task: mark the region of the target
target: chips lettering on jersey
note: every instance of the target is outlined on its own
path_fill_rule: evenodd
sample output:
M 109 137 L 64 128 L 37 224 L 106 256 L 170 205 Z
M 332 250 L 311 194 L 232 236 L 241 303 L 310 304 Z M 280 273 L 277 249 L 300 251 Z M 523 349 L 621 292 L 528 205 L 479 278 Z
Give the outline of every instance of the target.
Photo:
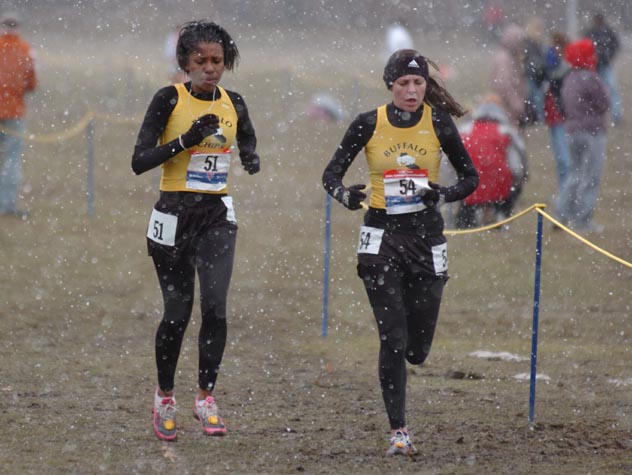
M 386 170 L 383 177 L 384 183 L 384 193 L 386 209 L 387 214 L 400 214 L 421 211 L 427 207 L 423 204 L 422 190 L 430 190 L 428 183 L 428 171 L 421 169 L 399 169 L 395 170 Z
M 192 190 L 221 192 L 225 190 L 230 163 L 231 156 L 230 149 L 217 153 L 208 153 L 192 152 L 186 174 L 186 188 Z

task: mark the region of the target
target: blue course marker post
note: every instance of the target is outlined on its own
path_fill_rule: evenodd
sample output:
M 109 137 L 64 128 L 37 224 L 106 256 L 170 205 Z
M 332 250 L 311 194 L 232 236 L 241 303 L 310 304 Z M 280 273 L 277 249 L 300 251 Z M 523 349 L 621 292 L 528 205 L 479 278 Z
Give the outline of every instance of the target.
M 330 245 L 331 223 L 331 197 L 327 192 L 326 196 L 325 207 L 325 222 L 324 245 L 323 276 L 323 286 L 322 309 L 322 325 L 321 336 L 326 339 L 328 332 L 328 308 L 329 286 L 329 265 Z
M 543 219 L 542 214 L 538 213 L 536 244 L 535 280 L 534 287 L 534 301 L 533 312 L 532 335 L 531 363 L 530 386 L 529 415 L 529 422 L 532 429 L 534 427 L 536 386 L 538 337 L 539 315 L 540 285 L 541 262 L 542 256 L 542 239 Z

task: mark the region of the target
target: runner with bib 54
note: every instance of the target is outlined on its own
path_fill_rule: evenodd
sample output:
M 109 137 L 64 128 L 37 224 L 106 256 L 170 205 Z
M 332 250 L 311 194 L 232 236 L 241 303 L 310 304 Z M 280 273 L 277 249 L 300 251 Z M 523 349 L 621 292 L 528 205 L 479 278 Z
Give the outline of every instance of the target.
M 415 365 L 421 365 L 428 356 L 435 331 L 444 285 L 448 279 L 447 244 L 443 231 L 444 223 L 439 208 L 442 203 L 461 200 L 474 191 L 478 183 L 478 175 L 464 146 L 451 116 L 461 117 L 465 112 L 442 85 L 429 75 L 428 60 L 414 50 L 399 50 L 390 57 L 385 67 L 383 78 L 392 96 L 392 102 L 356 116 L 323 174 L 323 183 L 327 192 L 349 209 L 356 210 L 363 207 L 367 189 L 363 183 L 345 187 L 342 179 L 359 152 L 363 149 L 368 163 L 371 195 L 358 243 L 358 274 L 363 280 L 380 336 L 379 365 L 379 378 L 391 432 L 387 455 L 413 455 L 416 450 L 411 441 L 406 421 L 406 361 Z M 439 174 L 442 152 L 446 154 L 458 177 L 458 181 L 450 186 L 440 185 Z

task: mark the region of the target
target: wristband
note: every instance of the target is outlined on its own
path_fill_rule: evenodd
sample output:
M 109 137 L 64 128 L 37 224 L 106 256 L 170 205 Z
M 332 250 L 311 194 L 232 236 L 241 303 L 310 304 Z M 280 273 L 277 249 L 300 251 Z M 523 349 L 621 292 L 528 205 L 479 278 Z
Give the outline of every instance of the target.
M 178 142 L 184 152 L 186 150 L 188 149 L 184 146 L 182 139 L 182 135 L 179 135 L 178 138 Z

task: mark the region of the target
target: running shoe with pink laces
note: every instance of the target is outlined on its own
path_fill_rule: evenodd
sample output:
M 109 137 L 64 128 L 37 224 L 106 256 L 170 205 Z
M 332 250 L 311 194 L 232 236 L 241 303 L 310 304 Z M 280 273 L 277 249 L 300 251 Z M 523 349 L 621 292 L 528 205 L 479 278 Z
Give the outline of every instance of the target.
M 176 413 L 177 409 L 176 402 L 174 397 L 167 397 L 155 400 L 153 410 L 153 426 L 154 432 L 159 439 L 167 441 L 171 441 L 176 440 L 177 436 L 176 419 Z
M 207 434 L 213 436 L 221 436 L 225 435 L 227 431 L 223 421 L 218 412 L 218 408 L 215 400 L 212 396 L 208 396 L 202 401 L 198 400 L 196 396 L 194 407 L 194 416 L 200 423 L 203 431 Z

